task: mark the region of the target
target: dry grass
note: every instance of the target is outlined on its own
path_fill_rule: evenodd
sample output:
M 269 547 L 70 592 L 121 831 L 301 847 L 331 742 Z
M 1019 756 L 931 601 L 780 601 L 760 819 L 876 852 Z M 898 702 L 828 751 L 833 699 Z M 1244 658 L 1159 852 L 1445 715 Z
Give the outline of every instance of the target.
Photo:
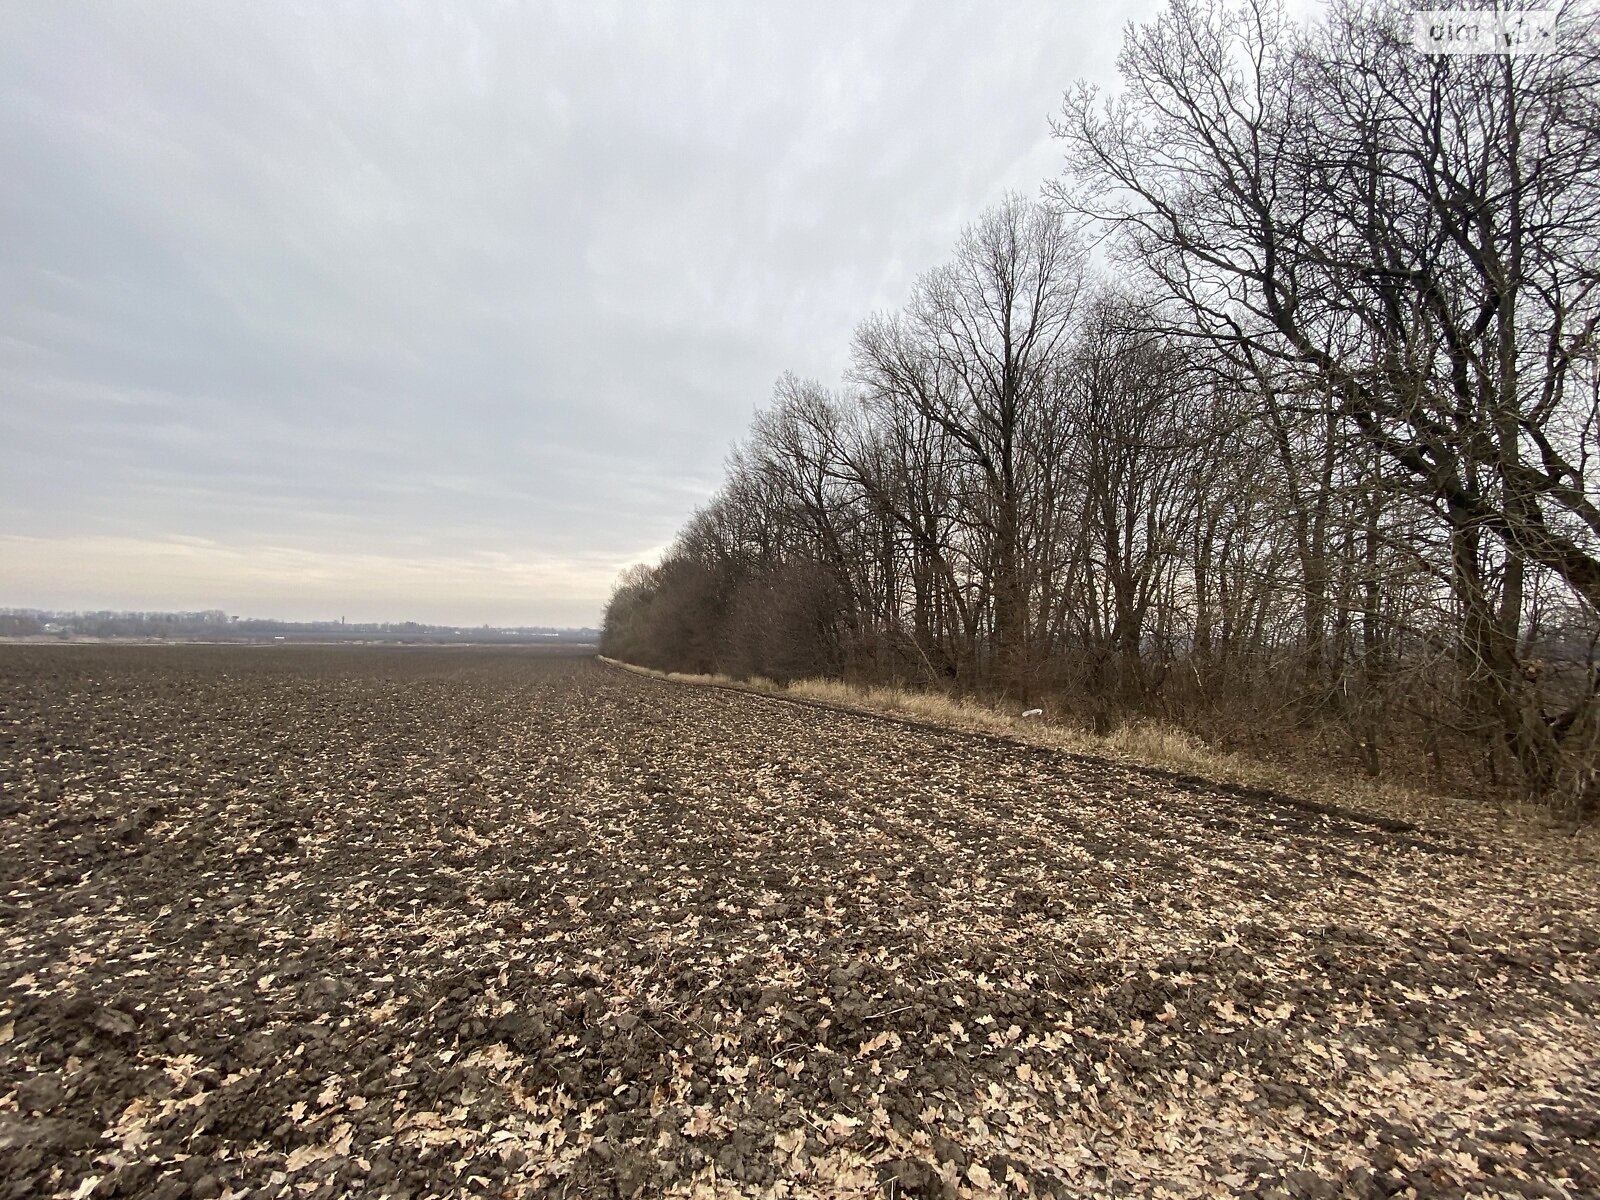
M 675 682 L 730 688 L 767 696 L 805 700 L 872 715 L 887 715 L 930 725 L 1009 738 L 1032 745 L 1101 758 L 1135 767 L 1168 771 L 1230 785 L 1269 790 L 1298 799 L 1382 817 L 1451 828 L 1469 834 L 1516 832 L 1540 839 L 1559 839 L 1573 843 L 1572 849 L 1585 854 L 1600 852 L 1600 833 L 1589 827 L 1576 827 L 1548 811 L 1531 805 L 1492 804 L 1436 794 L 1390 780 L 1376 780 L 1342 771 L 1313 773 L 1213 748 L 1187 731 L 1155 721 L 1132 721 L 1102 736 L 1082 728 L 1044 718 L 1026 718 L 1000 707 L 942 693 L 816 678 L 783 685 L 762 677 L 741 680 L 729 676 L 670 673 L 603 658 L 615 667 Z
M 882 686 L 857 686 L 833 680 L 802 680 L 777 693 L 873 712 L 900 715 L 938 725 L 1008 737 L 1034 745 L 1242 786 L 1280 791 L 1327 803 L 1352 804 L 1352 792 L 1363 793 L 1361 808 L 1393 816 L 1397 808 L 1412 809 L 1422 797 L 1408 790 L 1374 784 L 1364 780 L 1342 780 L 1335 796 L 1325 781 L 1309 780 L 1277 765 L 1214 749 L 1187 731 L 1160 722 L 1144 720 L 1127 723 L 1102 736 L 1074 725 L 1056 722 L 1047 717 L 1031 718 L 968 698 Z

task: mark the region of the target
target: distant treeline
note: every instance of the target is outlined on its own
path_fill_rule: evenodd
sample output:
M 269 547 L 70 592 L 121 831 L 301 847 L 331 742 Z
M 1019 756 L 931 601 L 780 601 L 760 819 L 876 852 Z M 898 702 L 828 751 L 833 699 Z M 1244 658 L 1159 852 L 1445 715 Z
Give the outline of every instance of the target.
M 661 563 L 626 572 L 607 609 L 602 650 L 659 669 L 900 681 L 1040 701 L 1096 727 L 1156 716 L 1224 744 L 1342 754 L 1372 771 L 1429 772 L 1442 787 L 1496 786 L 1581 809 L 1596 805 L 1600 736 L 1596 643 L 1600 640 L 1600 368 L 1600 47 L 1593 16 L 1567 10 L 1558 55 L 1427 58 L 1410 47 L 1410 13 L 1398 5 L 1335 3 L 1319 26 L 1295 26 L 1272 6 L 1196 1 L 1128 34 L 1117 95 L 1073 87 L 1055 124 L 1067 165 L 1039 203 L 1012 197 L 966 230 L 949 262 L 922 277 L 903 310 L 864 321 L 842 389 L 786 376 L 730 461 L 722 491 L 690 519 Z
M 596 642 L 600 631 L 590 628 L 521 627 L 464 627 L 423 624 L 418 622 L 348 623 L 344 621 L 294 622 L 231 616 L 217 609 L 200 612 L 62 612 L 26 609 L 0 610 L 0 636 L 120 637 L 183 640 L 230 640 L 241 641 L 281 638 L 285 640 L 400 640 Z

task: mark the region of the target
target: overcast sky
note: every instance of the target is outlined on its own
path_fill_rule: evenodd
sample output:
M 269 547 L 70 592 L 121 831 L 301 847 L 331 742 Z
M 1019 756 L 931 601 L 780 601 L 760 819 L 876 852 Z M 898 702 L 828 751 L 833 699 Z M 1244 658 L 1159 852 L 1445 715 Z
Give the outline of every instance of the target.
M 1010 188 L 1033 195 L 1059 165 L 1046 120 L 1074 77 L 1109 80 L 1124 21 L 1151 15 L 1156 3 L 870 3 L 362 4 L 6 2 L 0 20 L 0 606 L 226 609 L 243 615 L 473 623 L 595 624 L 618 569 L 656 554 L 717 483 L 724 455 L 784 369 L 837 383 L 854 326 L 872 310 L 900 305 L 914 276 L 945 258 L 959 229 Z

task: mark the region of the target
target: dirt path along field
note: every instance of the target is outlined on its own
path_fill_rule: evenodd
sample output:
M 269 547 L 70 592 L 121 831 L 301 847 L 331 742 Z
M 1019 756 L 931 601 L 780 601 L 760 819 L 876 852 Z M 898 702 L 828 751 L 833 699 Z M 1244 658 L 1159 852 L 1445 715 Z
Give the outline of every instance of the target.
M 0 646 L 0 1197 L 830 1196 L 1591 1196 L 1600 1194 L 1600 927 L 1592 841 L 1404 832 L 1015 745 L 640 677 L 585 659 L 499 650 Z

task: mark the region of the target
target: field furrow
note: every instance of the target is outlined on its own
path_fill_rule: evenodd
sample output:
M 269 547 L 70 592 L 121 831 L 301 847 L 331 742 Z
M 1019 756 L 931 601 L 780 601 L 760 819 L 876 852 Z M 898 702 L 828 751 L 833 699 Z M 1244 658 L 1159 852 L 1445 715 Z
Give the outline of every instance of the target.
M 0 1197 L 748 1195 L 1593 1195 L 1600 1191 L 1600 886 L 1589 845 L 1422 829 L 1407 832 L 1018 745 L 635 676 L 585 658 L 465 649 L 0 647 Z

